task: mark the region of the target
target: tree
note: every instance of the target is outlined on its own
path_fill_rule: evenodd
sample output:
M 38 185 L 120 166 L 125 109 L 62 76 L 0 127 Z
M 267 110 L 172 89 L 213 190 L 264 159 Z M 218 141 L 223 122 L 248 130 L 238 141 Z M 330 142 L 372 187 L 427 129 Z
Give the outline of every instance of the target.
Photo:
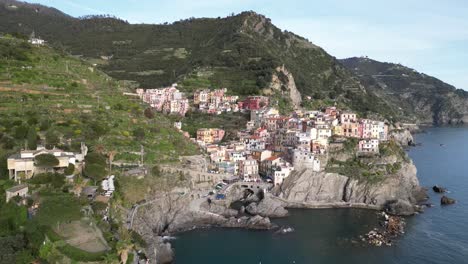
M 56 132 L 52 130 L 48 130 L 46 133 L 45 137 L 46 147 L 48 149 L 52 149 L 52 148 L 60 143 L 60 140 Z
M 35 127 L 31 126 L 28 131 L 27 138 L 27 145 L 28 149 L 32 150 L 36 150 L 37 148 L 37 133 L 35 129 Z
M 140 128 L 136 128 L 133 132 L 133 134 L 137 140 L 143 140 L 145 136 L 145 132 L 143 128 L 139 127 Z
M 108 151 L 108 156 L 109 168 L 109 172 L 113 171 L 112 170 L 112 163 L 114 159 L 116 154 L 117 154 L 117 151 L 113 150 L 109 150 L 111 151 Z
M 93 164 L 86 164 L 84 171 L 85 176 L 86 176 L 94 180 L 95 183 L 101 180 L 106 176 L 107 172 L 104 166 L 103 166 L 99 164 L 91 163 Z
M 73 165 L 71 162 L 65 170 L 64 173 L 66 175 L 72 175 L 74 173 L 75 169 L 74 163 Z
M 102 154 L 95 152 L 91 152 L 87 154 L 85 158 L 85 161 L 87 165 L 90 164 L 98 164 L 104 167 L 106 166 L 106 158 Z
M 59 161 L 54 155 L 50 154 L 40 154 L 34 158 L 35 162 L 35 165 L 39 167 L 54 167 L 58 165 L 59 165 Z
M 144 111 L 145 118 L 146 116 L 149 119 L 153 119 L 155 115 L 154 116 L 154 111 L 150 108 L 146 108 Z
M 28 132 L 28 127 L 24 125 L 20 125 L 16 127 L 15 128 L 14 133 L 14 137 L 17 139 L 23 139 L 27 136 Z

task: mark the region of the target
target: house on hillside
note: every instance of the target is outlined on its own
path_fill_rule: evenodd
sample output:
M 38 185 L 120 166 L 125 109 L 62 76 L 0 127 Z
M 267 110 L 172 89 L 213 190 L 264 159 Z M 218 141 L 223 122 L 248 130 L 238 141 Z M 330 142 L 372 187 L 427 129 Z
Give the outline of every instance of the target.
M 202 142 L 205 143 L 215 143 L 220 142 L 223 138 L 225 134 L 225 131 L 221 129 L 211 128 L 202 128 L 197 130 L 197 140 Z
M 365 140 L 360 140 L 358 146 L 358 150 L 360 154 L 378 154 L 379 152 L 379 140 L 377 139 L 363 139 Z
M 16 197 L 20 197 L 24 198 L 27 196 L 28 190 L 28 185 L 24 184 L 23 184 L 12 187 L 6 190 L 6 202 L 8 203 L 12 198 Z
M 86 145 L 82 144 L 81 149 L 81 153 L 67 152 L 56 148 L 49 150 L 43 147 L 39 147 L 35 150 L 21 150 L 20 153 L 10 156 L 7 160 L 7 166 L 9 173 L 9 178 L 17 181 L 21 178 L 28 179 L 32 177 L 35 173 L 39 173 L 44 172 L 44 168 L 37 166 L 36 157 L 46 154 L 47 155 L 52 155 L 58 160 L 58 164 L 57 164 L 52 167 L 54 170 L 67 168 L 71 164 L 75 164 L 82 161 L 87 153 L 87 149 Z

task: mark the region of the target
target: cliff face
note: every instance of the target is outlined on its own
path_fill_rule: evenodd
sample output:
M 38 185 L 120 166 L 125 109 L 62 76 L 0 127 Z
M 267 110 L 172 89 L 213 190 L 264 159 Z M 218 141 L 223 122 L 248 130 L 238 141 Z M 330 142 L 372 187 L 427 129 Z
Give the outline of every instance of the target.
M 273 93 L 271 92 L 276 92 L 281 94 L 282 96 L 286 96 L 291 102 L 294 109 L 298 109 L 300 107 L 302 100 L 301 94 L 297 88 L 295 82 L 293 75 L 286 69 L 284 65 L 280 67 L 277 67 L 272 75 L 272 80 L 271 80 L 269 89 L 264 89 L 264 94 L 269 95 Z
M 284 182 L 281 189 L 276 192 L 280 198 L 284 199 L 288 206 L 311 207 L 317 206 L 318 207 L 327 205 L 332 206 L 338 206 L 348 204 L 373 208 L 382 208 L 391 201 L 400 200 L 414 204 L 417 202 L 417 195 L 420 190 L 419 183 L 416 174 L 416 167 L 410 162 L 403 164 L 400 170 L 395 174 L 385 176 L 385 179 L 377 183 L 370 183 L 350 178 L 346 176 L 335 173 L 319 172 L 313 172 L 309 170 L 305 170 L 298 172 L 293 172 Z

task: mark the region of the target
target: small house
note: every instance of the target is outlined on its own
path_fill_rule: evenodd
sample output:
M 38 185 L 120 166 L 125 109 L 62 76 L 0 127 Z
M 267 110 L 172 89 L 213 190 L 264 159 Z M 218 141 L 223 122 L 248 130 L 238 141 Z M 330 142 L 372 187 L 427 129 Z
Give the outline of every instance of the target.
M 28 187 L 26 184 L 22 184 L 13 187 L 6 190 L 6 202 L 9 202 L 12 198 L 16 197 L 20 197 L 25 198 L 27 195 L 28 191 Z

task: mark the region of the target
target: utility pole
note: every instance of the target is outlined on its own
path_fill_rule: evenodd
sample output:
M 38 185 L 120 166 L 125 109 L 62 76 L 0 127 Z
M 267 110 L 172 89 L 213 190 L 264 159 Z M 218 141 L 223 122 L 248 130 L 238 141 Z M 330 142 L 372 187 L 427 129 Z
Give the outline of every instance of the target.
M 142 144 L 141 147 L 140 154 L 141 158 L 141 162 L 140 160 L 141 163 L 140 166 L 143 166 L 144 164 L 144 148 Z

